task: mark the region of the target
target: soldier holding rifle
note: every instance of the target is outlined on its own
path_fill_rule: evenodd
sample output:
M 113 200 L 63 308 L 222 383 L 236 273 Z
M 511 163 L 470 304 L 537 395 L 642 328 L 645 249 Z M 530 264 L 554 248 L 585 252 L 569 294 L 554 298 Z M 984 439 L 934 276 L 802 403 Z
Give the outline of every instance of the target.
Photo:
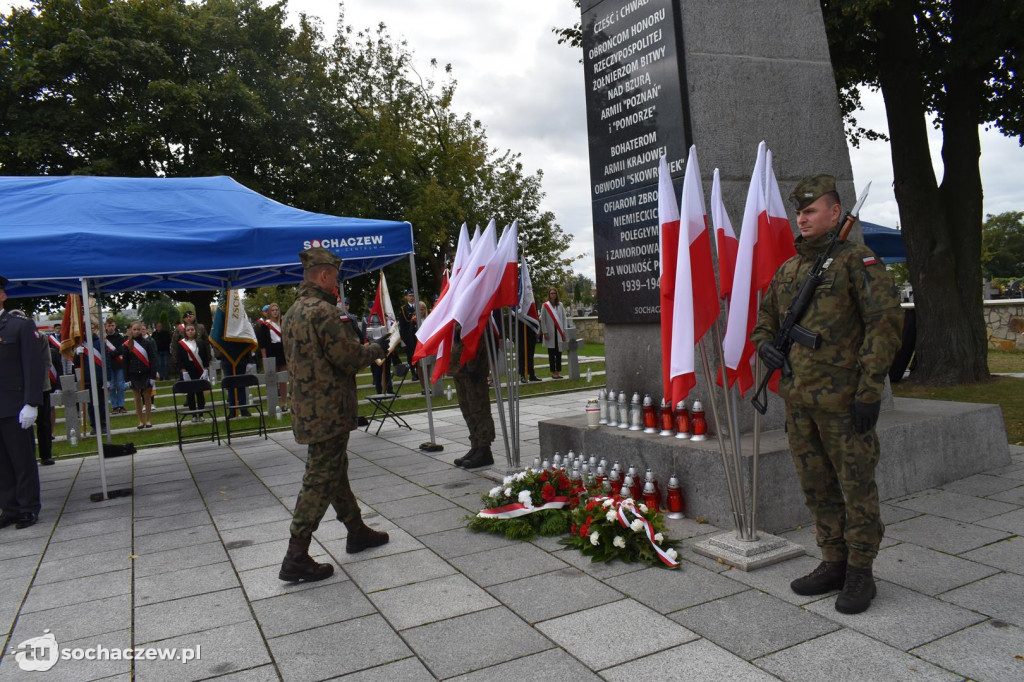
M 873 252 L 865 246 L 844 241 L 857 216 L 848 213 L 841 227 L 842 208 L 832 175 L 817 175 L 802 179 L 792 193 L 800 236 L 794 242 L 798 253 L 779 268 L 761 305 L 758 323 L 751 336 L 769 373 L 783 368 L 778 394 L 785 400 L 787 433 L 800 483 L 816 525 L 822 563 L 808 575 L 791 582 L 791 588 L 799 595 L 817 595 L 840 589 L 834 608 L 843 613 L 859 613 L 867 609 L 876 592 L 871 570 L 883 533 L 874 473 L 879 457 L 879 442 L 875 431 L 885 376 L 901 342 L 902 312 L 893 281 Z

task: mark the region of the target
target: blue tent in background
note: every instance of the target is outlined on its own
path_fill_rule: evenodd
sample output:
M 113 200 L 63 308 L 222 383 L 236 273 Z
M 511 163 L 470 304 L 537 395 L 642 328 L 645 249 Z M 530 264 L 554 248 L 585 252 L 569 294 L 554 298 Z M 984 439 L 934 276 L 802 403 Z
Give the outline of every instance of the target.
M 218 289 L 256 287 L 299 282 L 303 273 L 297 253 L 312 246 L 325 246 L 345 259 L 341 276 L 347 278 L 386 266 L 413 253 L 412 226 L 406 222 L 345 218 L 308 212 L 270 200 L 227 177 L 182 178 L 62 177 L 0 177 L 0 272 L 10 280 L 6 293 L 11 297 L 80 293 L 84 278 L 93 291 Z
M 906 253 L 901 231 L 862 221 L 861 223 L 865 244 L 875 252 L 886 264 L 901 263 L 906 261 Z

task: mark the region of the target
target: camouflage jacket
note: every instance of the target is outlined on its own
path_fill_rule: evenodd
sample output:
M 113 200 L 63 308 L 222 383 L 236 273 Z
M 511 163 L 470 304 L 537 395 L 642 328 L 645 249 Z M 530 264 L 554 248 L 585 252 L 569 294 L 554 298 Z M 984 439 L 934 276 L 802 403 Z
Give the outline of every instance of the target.
M 383 356 L 383 350 L 377 345 L 361 345 L 350 321 L 342 320 L 334 301 L 334 295 L 309 282 L 302 282 L 297 299 L 283 318 L 283 339 L 285 356 L 288 366 L 293 431 L 297 442 L 305 444 L 330 440 L 356 428 L 358 404 L 355 374 L 375 359 Z
M 822 335 L 822 345 L 816 350 L 794 343 L 789 354 L 793 375 L 780 379 L 779 394 L 790 404 L 838 412 L 847 410 L 854 398 L 870 403 L 880 401 L 886 374 L 901 343 L 903 312 L 892 280 L 881 261 L 865 246 L 845 241 L 834 249 L 832 262 L 824 273 L 824 278 L 800 323 L 804 328 Z M 828 246 L 828 235 L 808 243 L 801 237 L 796 240 L 797 254 L 780 267 L 762 301 L 757 325 L 750 337 L 756 346 L 773 340 L 816 257 Z

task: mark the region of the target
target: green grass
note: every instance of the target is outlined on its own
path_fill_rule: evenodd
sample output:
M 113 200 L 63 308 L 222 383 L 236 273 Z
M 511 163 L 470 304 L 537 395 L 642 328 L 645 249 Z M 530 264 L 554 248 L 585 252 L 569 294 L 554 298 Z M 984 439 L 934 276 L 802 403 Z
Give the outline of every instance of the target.
M 1024 446 L 1024 379 L 1009 377 L 995 377 L 990 381 L 954 386 L 942 387 L 922 386 L 903 382 L 893 385 L 893 394 L 898 397 L 978 403 L 998 404 L 1002 409 L 1009 442 Z
M 1024 373 L 1024 352 L 1016 351 L 1002 351 L 989 349 L 988 356 L 989 371 L 993 373 Z

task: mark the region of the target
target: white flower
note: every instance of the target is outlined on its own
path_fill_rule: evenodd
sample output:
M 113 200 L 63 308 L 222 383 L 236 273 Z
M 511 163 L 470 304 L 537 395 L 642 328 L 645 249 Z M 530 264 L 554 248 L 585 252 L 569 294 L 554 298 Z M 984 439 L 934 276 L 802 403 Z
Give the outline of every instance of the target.
M 503 484 L 506 486 L 510 486 L 513 481 L 513 477 L 511 476 L 505 476 L 503 480 Z
M 630 525 L 630 528 L 635 532 L 641 532 L 644 528 L 644 524 L 643 520 L 639 519 L 634 519 Z
M 654 539 L 657 544 L 661 544 L 664 540 L 664 537 L 662 533 L 656 533 L 654 537 Z
M 518 498 L 519 502 L 528 508 L 533 508 L 533 503 L 530 491 L 528 490 L 524 490 L 519 493 Z
M 638 508 L 640 512 L 645 514 L 648 512 L 648 508 L 645 504 L 641 503 Z
M 606 515 L 606 520 L 610 523 L 614 523 L 617 518 L 617 512 L 614 510 L 609 510 Z
M 600 539 L 599 541 L 600 536 L 599 532 L 595 531 L 590 534 L 589 538 L 592 545 L 596 546 L 599 545 Z
M 672 548 L 669 548 L 666 552 L 667 556 L 674 561 L 678 558 L 678 554 L 676 550 Z
M 501 486 L 496 486 L 489 491 L 489 496 L 492 498 L 498 498 L 501 496 L 502 490 Z
M 626 544 L 625 539 L 621 536 L 616 536 L 613 541 L 613 545 L 619 548 L 625 548 Z
M 613 505 L 614 501 L 611 499 L 606 499 L 603 503 L 603 507 L 607 508 Z
M 526 478 L 528 473 L 524 472 L 519 472 L 513 477 L 516 482 L 520 482 Z
M 512 491 L 511 488 L 507 487 L 504 490 L 504 495 L 506 496 L 510 496 L 512 495 Z

